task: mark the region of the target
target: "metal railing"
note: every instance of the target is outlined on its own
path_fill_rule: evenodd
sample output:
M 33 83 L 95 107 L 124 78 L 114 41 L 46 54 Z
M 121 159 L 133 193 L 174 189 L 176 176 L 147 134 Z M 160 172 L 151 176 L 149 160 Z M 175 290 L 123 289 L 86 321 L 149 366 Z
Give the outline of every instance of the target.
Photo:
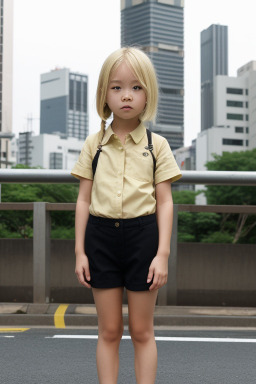
M 39 303 L 49 302 L 50 290 L 50 211 L 60 210 L 64 211 L 68 210 L 75 211 L 75 203 L 55 203 L 36 202 L 32 203 L 0 203 L 0 210 L 33 210 L 33 298 L 34 302 Z M 158 298 L 158 305 L 176 304 L 177 294 L 177 284 L 176 279 L 177 259 L 178 211 L 203 212 L 220 212 L 245 213 L 256 214 L 256 206 L 205 206 L 183 205 L 174 205 L 174 211 L 173 228 L 171 246 L 171 258 L 169 258 L 169 275 L 168 284 L 161 288 Z M 183 184 L 226 185 L 235 185 L 256 186 L 256 172 L 230 172 L 208 171 L 183 171 L 183 176 L 178 182 Z M 79 181 L 71 176 L 69 171 L 51 170 L 25 169 L 13 170 L 5 169 L 0 171 L 0 183 L 75 183 Z
M 182 171 L 182 178 L 176 183 L 187 184 L 221 185 L 233 185 L 256 186 L 256 172 L 226 171 Z M 75 183 L 80 181 L 71 175 L 69 170 L 32 169 L 0 169 L 0 183 Z

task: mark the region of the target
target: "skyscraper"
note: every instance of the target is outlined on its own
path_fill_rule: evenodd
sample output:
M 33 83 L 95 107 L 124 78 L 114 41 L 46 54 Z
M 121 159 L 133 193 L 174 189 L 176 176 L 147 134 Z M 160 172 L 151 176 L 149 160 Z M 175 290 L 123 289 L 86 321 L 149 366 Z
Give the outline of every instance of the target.
M 51 133 L 49 134 L 57 133 L 63 136 L 70 137 L 75 137 L 83 141 L 88 136 L 88 110 L 87 106 L 88 84 L 88 79 L 87 75 L 71 72 L 66 68 L 61 69 L 57 69 L 41 75 L 41 101 L 40 124 L 40 133 Z
M 228 27 L 226 26 L 213 24 L 208 29 L 201 31 L 201 131 L 210 128 L 214 125 L 214 104 L 213 95 L 214 77 L 217 75 L 228 75 Z
M 155 124 L 150 127 L 153 131 L 162 135 L 166 138 L 173 149 L 183 146 L 184 126 L 184 55 L 183 47 L 184 45 L 184 36 L 183 29 L 184 23 L 183 16 L 184 0 L 121 0 L 121 46 L 137 46 L 147 53 L 153 63 L 156 70 L 159 83 L 159 91 L 160 95 L 159 99 L 158 114 Z
M 12 94 L 13 72 L 13 0 L 0 0 L 0 168 L 3 166 L 7 168 L 10 164 L 10 140 L 12 137 Z

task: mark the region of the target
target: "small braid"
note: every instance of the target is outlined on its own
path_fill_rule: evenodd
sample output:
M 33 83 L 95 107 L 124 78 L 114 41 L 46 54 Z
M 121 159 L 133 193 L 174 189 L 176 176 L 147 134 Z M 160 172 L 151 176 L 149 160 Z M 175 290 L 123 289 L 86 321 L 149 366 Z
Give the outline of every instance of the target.
M 101 122 L 101 128 L 100 137 L 101 135 L 100 143 L 101 143 L 104 136 L 105 132 L 106 121 L 102 119 Z

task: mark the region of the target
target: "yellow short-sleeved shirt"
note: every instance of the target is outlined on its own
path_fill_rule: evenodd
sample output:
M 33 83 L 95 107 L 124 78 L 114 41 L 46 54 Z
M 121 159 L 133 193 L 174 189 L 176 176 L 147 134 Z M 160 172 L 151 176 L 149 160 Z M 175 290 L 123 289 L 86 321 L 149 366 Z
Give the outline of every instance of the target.
M 91 201 L 89 211 L 92 215 L 110 218 L 129 218 L 147 215 L 154 213 L 156 209 L 156 202 L 153 183 L 153 160 L 149 150 L 144 148 L 148 146 L 148 141 L 145 126 L 141 123 L 137 128 L 126 136 L 125 144 L 123 145 L 118 137 L 113 131 L 111 126 L 107 127 L 102 143 L 102 151 L 100 154 L 92 188 Z M 152 132 L 153 151 L 156 159 L 155 184 L 168 180 L 171 182 L 178 180 L 181 176 L 180 170 L 175 160 L 167 140 L 163 137 Z M 89 135 L 85 141 L 78 160 L 72 170 L 71 174 L 76 177 L 81 177 L 93 180 L 92 165 L 92 161 L 95 155 L 100 139 L 100 131 L 98 133 Z

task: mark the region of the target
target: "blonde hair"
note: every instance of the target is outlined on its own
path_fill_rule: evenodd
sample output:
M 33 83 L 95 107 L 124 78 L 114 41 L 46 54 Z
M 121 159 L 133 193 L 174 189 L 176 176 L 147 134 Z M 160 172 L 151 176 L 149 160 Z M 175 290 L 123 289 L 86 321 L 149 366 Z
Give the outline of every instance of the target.
M 141 84 L 146 94 L 146 99 L 147 101 L 146 106 L 140 116 L 140 121 L 149 121 L 154 120 L 157 111 L 158 95 L 158 86 L 156 74 L 152 63 L 148 56 L 138 48 L 130 47 L 125 47 L 115 51 L 109 55 L 103 64 L 101 70 L 98 81 L 96 100 L 97 111 L 102 121 L 101 124 L 101 130 L 104 132 L 106 120 L 109 118 L 112 112 L 106 103 L 106 96 L 110 77 L 112 73 L 122 62 L 126 62 L 131 68 L 138 80 Z

